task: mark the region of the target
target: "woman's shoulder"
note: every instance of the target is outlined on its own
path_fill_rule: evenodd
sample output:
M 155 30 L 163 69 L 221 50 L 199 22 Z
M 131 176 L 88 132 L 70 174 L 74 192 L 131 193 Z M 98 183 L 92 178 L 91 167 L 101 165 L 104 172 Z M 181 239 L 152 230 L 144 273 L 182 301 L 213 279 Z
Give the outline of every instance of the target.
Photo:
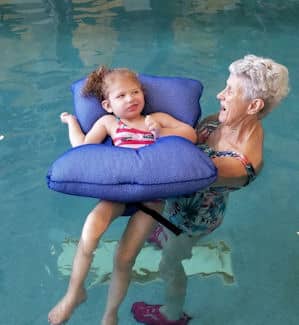
M 262 169 L 263 163 L 263 153 L 264 147 L 263 149 L 264 137 L 264 131 L 262 126 L 261 123 L 257 123 L 251 131 L 246 142 L 245 141 L 246 144 L 243 151 L 242 152 L 248 159 L 254 168 L 257 174 L 258 174 L 261 169 Z
M 217 150 L 213 150 L 213 146 L 210 148 L 209 155 L 213 160 L 218 170 L 218 178 L 217 185 L 223 186 L 240 187 L 248 184 L 258 175 L 263 165 L 263 129 L 260 123 L 257 123 L 246 129 L 246 132 L 242 132 L 238 135 L 236 140 L 227 136 L 222 135 L 222 139 L 221 146 L 217 146 Z

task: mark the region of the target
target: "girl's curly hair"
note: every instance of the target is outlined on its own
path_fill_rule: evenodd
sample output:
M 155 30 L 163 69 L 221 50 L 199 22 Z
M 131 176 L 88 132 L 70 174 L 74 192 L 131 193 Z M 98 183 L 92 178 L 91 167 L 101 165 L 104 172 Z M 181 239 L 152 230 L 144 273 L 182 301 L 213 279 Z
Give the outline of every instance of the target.
M 132 79 L 141 86 L 141 84 L 138 78 L 136 73 L 126 68 L 116 68 L 110 69 L 103 65 L 101 65 L 95 70 L 91 72 L 88 76 L 85 84 L 83 90 L 83 96 L 95 96 L 100 102 L 108 98 L 109 92 L 109 87 L 114 78 L 120 75 L 125 76 Z

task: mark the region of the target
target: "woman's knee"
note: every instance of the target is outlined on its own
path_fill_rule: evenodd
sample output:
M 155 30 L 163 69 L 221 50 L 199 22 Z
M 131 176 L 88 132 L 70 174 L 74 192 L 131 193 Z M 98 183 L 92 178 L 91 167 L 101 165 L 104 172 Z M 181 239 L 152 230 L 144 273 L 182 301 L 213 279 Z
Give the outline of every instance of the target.
M 124 252 L 118 249 L 114 257 L 114 267 L 118 269 L 119 270 L 128 270 L 132 269 L 135 263 L 136 258 L 135 254 L 133 255 L 127 253 L 129 252 Z
M 174 277 L 179 276 L 182 274 L 184 274 L 184 268 L 182 264 L 182 261 L 178 260 L 170 262 L 169 260 L 165 259 L 162 258 L 159 265 L 159 271 L 161 275 L 161 277 Z

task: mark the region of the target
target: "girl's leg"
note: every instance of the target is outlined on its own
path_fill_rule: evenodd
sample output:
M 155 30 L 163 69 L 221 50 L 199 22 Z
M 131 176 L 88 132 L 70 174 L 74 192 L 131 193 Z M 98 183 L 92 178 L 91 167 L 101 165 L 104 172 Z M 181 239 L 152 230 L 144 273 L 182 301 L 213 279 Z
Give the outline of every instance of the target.
M 82 302 L 86 299 L 86 292 L 84 286 L 84 281 L 86 277 L 92 261 L 94 251 L 97 247 L 100 238 L 110 224 L 116 217 L 121 215 L 124 211 L 125 206 L 123 204 L 106 201 L 101 201 L 91 212 L 88 216 L 84 224 L 81 236 L 73 262 L 72 272 L 67 291 L 65 295 L 49 313 L 48 318 L 49 323 L 53 325 L 59 325 L 66 321 L 71 315 L 74 309 Z
M 135 260 L 145 241 L 153 230 L 157 223 L 152 217 L 138 210 L 130 219 L 123 235 L 121 239 L 116 253 L 114 259 L 114 266 L 108 294 L 106 309 L 102 319 L 102 325 L 116 325 L 118 321 L 117 317 L 118 309 L 126 294 L 130 282 L 132 269 L 135 262 Z M 153 203 L 150 207 L 160 212 L 162 208 L 162 204 Z

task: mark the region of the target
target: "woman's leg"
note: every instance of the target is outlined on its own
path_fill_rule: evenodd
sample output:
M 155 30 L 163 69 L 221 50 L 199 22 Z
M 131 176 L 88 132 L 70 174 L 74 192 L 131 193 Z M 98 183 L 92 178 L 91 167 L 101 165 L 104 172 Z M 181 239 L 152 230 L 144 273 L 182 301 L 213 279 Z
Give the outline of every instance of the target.
M 183 309 L 185 300 L 187 284 L 187 279 L 182 262 L 184 259 L 188 259 L 192 257 L 192 248 L 199 238 L 194 237 L 190 237 L 185 234 L 176 237 L 174 234 L 168 234 L 168 239 L 163 248 L 162 257 L 160 264 L 160 275 L 165 283 L 165 303 L 160 310 L 169 320 L 179 320 L 183 315 Z
M 90 213 L 85 221 L 75 257 L 74 256 L 72 271 L 67 291 L 65 295 L 49 313 L 48 320 L 52 325 L 59 325 L 66 321 L 71 315 L 74 309 L 82 302 L 86 299 L 86 292 L 84 286 L 84 282 L 91 264 L 93 257 L 94 250 L 96 249 L 100 238 L 114 219 L 122 214 L 124 211 L 125 206 L 123 204 L 106 201 L 101 201 Z
M 116 253 L 114 259 L 114 266 L 109 289 L 106 309 L 102 319 L 102 325 L 116 325 L 118 321 L 117 317 L 118 309 L 126 294 L 130 282 L 132 269 L 138 254 L 143 246 L 145 241 L 153 230 L 157 223 L 152 217 L 138 210 L 130 219 L 123 235 L 121 239 Z M 153 203 L 150 205 L 146 205 L 157 211 L 162 211 L 162 203 Z
M 135 319 L 144 324 L 158 325 L 169 324 L 187 324 L 191 318 L 183 312 L 183 308 L 185 300 L 187 284 L 187 278 L 182 264 L 182 260 L 192 257 L 192 247 L 199 238 L 191 238 L 184 234 L 182 234 L 178 237 L 167 231 L 168 240 L 163 246 L 162 258 L 160 264 L 160 273 L 161 277 L 165 282 L 165 302 L 164 306 L 147 304 L 143 302 L 137 302 L 133 304 L 132 309 Z

